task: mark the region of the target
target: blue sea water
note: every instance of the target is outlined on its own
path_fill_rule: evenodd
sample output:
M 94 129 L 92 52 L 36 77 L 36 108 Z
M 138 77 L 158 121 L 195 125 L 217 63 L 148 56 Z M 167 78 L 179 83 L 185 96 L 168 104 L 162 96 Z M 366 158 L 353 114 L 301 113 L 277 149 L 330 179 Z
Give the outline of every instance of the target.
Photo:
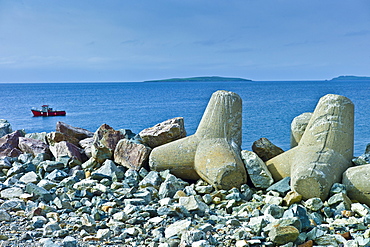
M 320 97 L 330 93 L 343 95 L 351 99 L 355 106 L 355 156 L 363 153 L 367 143 L 370 143 L 370 81 L 270 81 L 248 82 L 239 82 L 149 82 L 117 83 L 0 83 L 1 92 L 0 101 L 0 119 L 6 119 L 11 123 L 13 130 L 24 129 L 27 133 L 55 131 L 56 121 L 62 121 L 73 126 L 83 128 L 94 132 L 100 125 L 105 123 L 116 129 L 130 129 L 135 133 L 168 119 L 175 117 L 184 117 L 186 130 L 189 135 L 194 134 L 212 93 L 218 90 L 225 90 L 232 91 L 240 95 L 243 101 L 243 149 L 250 150 L 253 142 L 262 137 L 266 137 L 275 144 L 287 151 L 290 147 L 290 124 L 293 118 L 304 112 L 312 112 Z M 39 107 L 44 104 L 48 104 L 56 110 L 66 110 L 67 115 L 58 117 L 32 117 L 31 107 Z

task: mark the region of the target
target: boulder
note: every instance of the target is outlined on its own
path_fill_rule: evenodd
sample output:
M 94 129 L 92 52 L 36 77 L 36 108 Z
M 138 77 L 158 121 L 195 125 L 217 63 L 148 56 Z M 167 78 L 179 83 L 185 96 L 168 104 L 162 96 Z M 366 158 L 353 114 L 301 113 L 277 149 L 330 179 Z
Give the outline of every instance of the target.
M 90 137 L 91 137 L 95 134 L 94 133 L 82 128 L 72 126 L 60 121 L 58 121 L 56 125 L 56 131 L 59 132 L 66 134 L 66 135 L 74 137 L 80 140 Z
M 275 145 L 269 140 L 266 138 L 260 138 L 259 140 L 255 141 L 252 145 L 252 150 L 264 161 L 266 161 L 284 152 L 281 148 Z
M 139 171 L 143 166 L 147 164 L 150 152 L 151 152 L 151 148 L 143 144 L 133 143 L 126 139 L 121 139 L 118 143 L 114 151 L 114 162 L 130 169 L 135 169 L 133 170 Z
M 29 133 L 25 135 L 25 137 L 34 139 L 39 140 L 45 143 L 49 143 L 47 141 L 46 135 L 48 134 L 45 132 L 42 132 L 38 133 Z
M 23 137 L 24 135 L 23 131 L 17 130 L 0 138 L 0 157 L 18 157 L 21 153 L 21 152 L 18 147 L 19 139 L 19 137 Z
M 117 143 L 122 139 L 126 137 L 125 136 L 121 131 L 117 131 L 113 129 L 113 128 L 106 124 L 102 124 L 94 134 L 93 139 L 94 139 L 94 143 L 98 143 L 101 147 L 102 146 L 106 147 L 113 151 L 116 147 Z
M 20 150 L 25 153 L 29 153 L 35 156 L 40 153 L 50 153 L 49 146 L 45 143 L 44 142 L 37 139 L 35 139 L 24 137 L 19 137 L 19 143 L 18 145 Z
M 165 121 L 154 126 L 143 130 L 139 134 L 140 138 L 141 138 L 143 143 L 147 144 L 149 147 L 154 148 L 156 147 L 184 137 L 186 137 L 186 131 L 184 125 L 184 119 L 181 117 L 177 117 Z
M 92 137 L 88 138 L 86 138 L 82 140 L 79 142 L 79 146 L 81 146 L 84 150 L 85 153 L 88 158 L 91 158 L 92 157 L 92 153 L 91 148 L 93 144 L 94 138 Z
M 51 133 L 47 133 L 46 137 L 48 145 L 54 145 L 62 141 L 66 141 L 73 144 L 77 146 L 79 146 L 79 139 L 76 138 L 72 136 L 69 136 L 63 133 L 59 132 L 49 132 Z
M 104 146 L 105 145 L 99 145 L 99 143 L 93 143 L 93 145 L 91 147 L 91 158 L 95 160 L 96 162 L 101 164 L 102 163 L 107 159 L 111 159 L 113 155 L 113 151 L 109 148 Z
M 0 138 L 12 132 L 11 124 L 6 120 L 4 119 L 0 119 Z
M 361 165 L 370 164 L 370 143 L 366 145 L 365 152 L 361 155 L 360 156 L 355 158 L 352 160 L 355 165 Z
M 264 162 L 258 157 L 256 153 L 250 151 L 244 150 L 242 151 L 241 152 L 241 156 L 248 174 L 251 180 L 255 187 L 265 189 L 272 185 L 274 181 L 272 176 Z
M 243 162 L 240 156 L 241 136 L 242 114 L 242 100 L 236 93 L 221 90 L 213 93 L 195 134 L 154 148 L 150 156 L 149 163 L 152 170 L 160 171 L 169 169 L 175 175 L 184 179 L 196 180 L 200 177 L 218 189 L 229 189 L 246 183 L 247 176 Z
M 312 113 L 308 112 L 304 113 L 303 113 L 298 116 L 294 118 L 291 124 L 291 133 L 290 144 L 291 148 L 297 146 L 303 135 L 310 119 L 312 117 Z
M 77 161 L 82 162 L 86 161 L 86 157 L 83 156 L 80 148 L 79 148 L 73 144 L 65 141 L 60 141 L 62 142 L 57 143 L 53 146 L 50 146 L 50 149 L 55 158 L 58 159 L 58 158 L 63 156 L 67 156 L 75 160 L 79 160 Z

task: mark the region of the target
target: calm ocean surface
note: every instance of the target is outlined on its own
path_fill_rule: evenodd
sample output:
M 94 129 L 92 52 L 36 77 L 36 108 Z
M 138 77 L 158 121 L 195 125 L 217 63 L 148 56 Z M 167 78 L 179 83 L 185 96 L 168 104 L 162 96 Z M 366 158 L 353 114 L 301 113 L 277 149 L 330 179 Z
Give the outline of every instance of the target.
M 232 91 L 240 95 L 243 100 L 243 149 L 251 150 L 252 142 L 264 136 L 285 150 L 289 150 L 290 140 L 290 123 L 294 117 L 304 112 L 313 112 L 319 98 L 329 93 L 342 95 L 350 98 L 355 105 L 355 156 L 363 153 L 367 143 L 370 143 L 370 81 L 364 81 L 282 81 L 274 82 L 266 82 L 181 82 L 104 83 L 34 83 L 26 84 L 6 83 L 0 84 L 1 91 L 0 102 L 0 119 L 6 119 L 11 123 L 13 130 L 24 129 L 27 133 L 55 131 L 56 122 L 61 121 L 76 127 L 80 127 L 94 132 L 101 124 L 105 123 L 116 129 L 130 129 L 135 133 L 168 119 L 175 117 L 184 117 L 185 125 L 188 135 L 194 134 L 212 93 L 219 89 Z M 56 110 L 66 110 L 67 115 L 62 117 L 32 117 L 31 107 L 39 107 L 44 104 L 48 104 Z

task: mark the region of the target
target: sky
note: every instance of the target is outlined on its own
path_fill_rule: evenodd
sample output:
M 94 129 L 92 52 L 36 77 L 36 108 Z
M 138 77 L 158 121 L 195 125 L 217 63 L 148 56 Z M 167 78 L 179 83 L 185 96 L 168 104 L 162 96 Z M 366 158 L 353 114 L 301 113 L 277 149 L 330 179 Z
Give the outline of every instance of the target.
M 273 80 L 316 80 L 329 79 L 341 75 L 370 76 L 370 0 L 364 0 L 227 0 L 109 0 L 105 1 L 97 0 L 0 0 L 0 82 L 69 82 L 84 81 L 131 82 L 178 77 L 211 76 L 239 77 L 258 81 Z

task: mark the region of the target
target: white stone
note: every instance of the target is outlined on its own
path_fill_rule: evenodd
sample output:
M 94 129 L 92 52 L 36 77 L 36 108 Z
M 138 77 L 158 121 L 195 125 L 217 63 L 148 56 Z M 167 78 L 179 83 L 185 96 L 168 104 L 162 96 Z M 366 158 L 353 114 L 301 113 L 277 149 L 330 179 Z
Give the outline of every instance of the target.
M 190 226 L 191 225 L 191 221 L 187 220 L 181 220 L 167 226 L 165 230 L 165 237 L 168 238 L 169 238 L 178 234 L 182 232 L 183 231 L 187 230 Z

